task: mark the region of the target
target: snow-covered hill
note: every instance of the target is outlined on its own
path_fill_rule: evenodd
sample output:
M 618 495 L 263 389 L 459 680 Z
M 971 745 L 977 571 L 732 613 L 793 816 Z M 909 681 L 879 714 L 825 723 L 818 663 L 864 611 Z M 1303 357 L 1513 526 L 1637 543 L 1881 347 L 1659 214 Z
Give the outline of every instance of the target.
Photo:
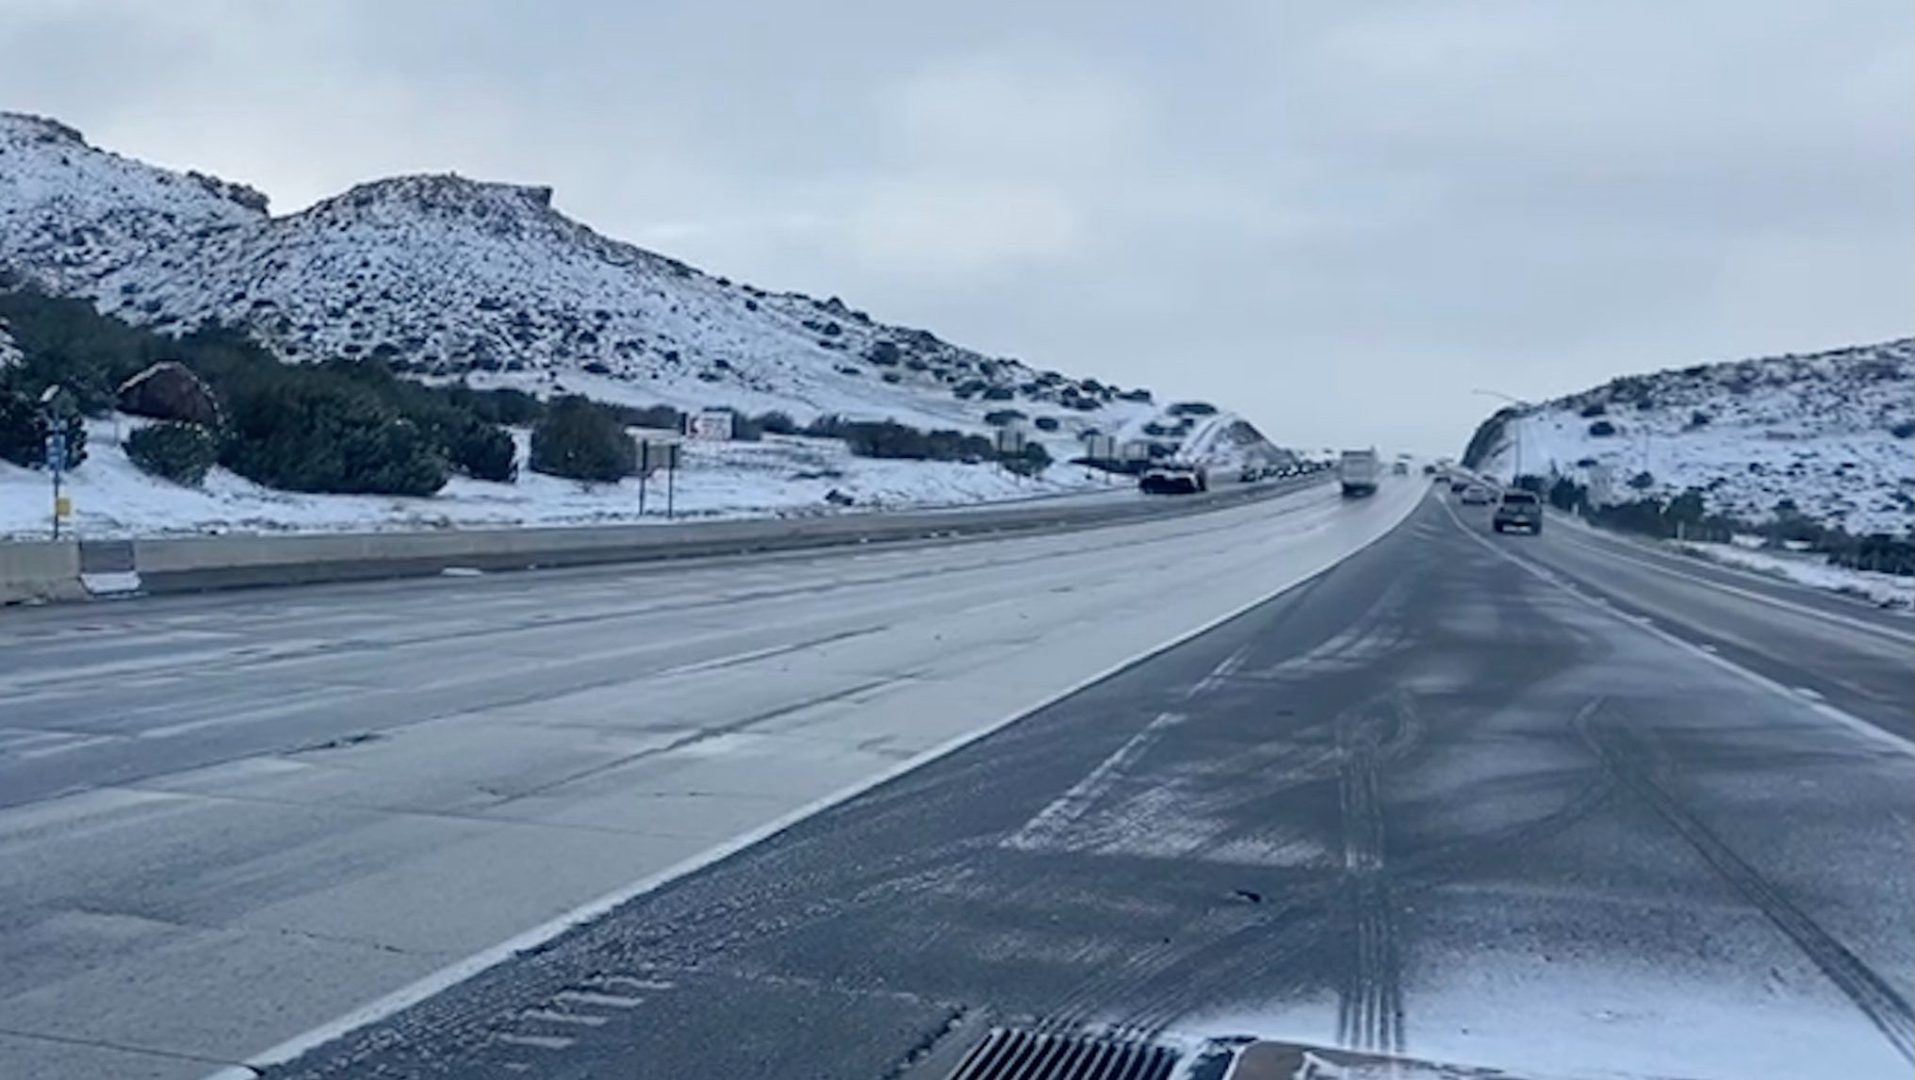
M 988 412 L 1014 408 L 1058 459 L 1073 456 L 1087 431 L 1141 438 L 1146 425 L 1180 426 L 1144 393 L 983 355 L 947 343 L 926 331 L 882 324 L 839 300 L 760 290 L 598 234 L 552 208 L 550 189 L 478 182 L 454 176 L 407 176 L 365 183 L 296 214 L 272 217 L 260 192 L 198 174 L 173 173 L 91 147 L 73 129 L 46 119 L 0 112 L 0 269 L 50 292 L 91 298 L 103 311 L 157 328 L 186 328 L 210 317 L 246 327 L 284 359 L 372 355 L 423 378 L 581 393 L 606 401 L 786 411 L 801 421 L 824 414 L 984 431 Z M 1179 447 L 1183 457 L 1218 450 L 1223 464 L 1271 450 L 1248 424 L 1225 414 L 1233 439 Z M 1187 438 L 1216 424 L 1183 425 Z
M 1481 427 L 1465 463 L 1507 480 L 1517 473 L 1566 475 L 1584 481 L 1607 472 L 1616 499 L 1644 495 L 1668 498 L 1692 489 L 1702 491 L 1708 510 L 1755 522 L 1768 520 L 1789 503 L 1808 518 L 1855 533 L 1887 532 L 1898 535 L 1915 528 L 1915 338 L 1806 355 L 1788 355 L 1631 376 L 1530 409 L 1508 409 Z

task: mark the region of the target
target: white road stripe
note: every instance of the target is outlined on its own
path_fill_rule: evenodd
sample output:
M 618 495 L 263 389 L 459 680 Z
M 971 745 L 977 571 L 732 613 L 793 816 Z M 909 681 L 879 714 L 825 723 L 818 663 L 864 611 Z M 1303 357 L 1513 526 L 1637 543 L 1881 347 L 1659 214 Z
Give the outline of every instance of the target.
M 538 1035 L 528 1035 L 512 1033 L 499 1033 L 493 1036 L 496 1041 L 514 1045 L 549 1050 L 563 1050 L 575 1044 L 577 1040 L 571 1037 Z M 248 1075 L 257 1076 L 257 1073 L 248 1070 Z
M 1756 590 L 1743 588 L 1697 574 L 1686 573 L 1651 560 L 1639 558 L 1610 549 L 1602 543 L 1571 539 L 1570 543 L 1592 552 L 1769 606 L 1906 643 L 1915 644 L 1915 633 L 1905 632 L 1840 613 L 1775 597 Z M 1732 572 L 1737 571 L 1712 564 L 1712 568 Z
M 1802 699 L 1794 689 L 1668 632 L 1645 620 L 1639 621 L 1608 606 L 1591 603 L 1572 589 L 1557 585 L 1563 592 L 1586 603 L 1594 609 L 1621 620 L 1767 690 L 1801 704 Z M 1824 702 L 1810 702 L 1814 711 L 1889 749 L 1906 756 L 1915 757 L 1915 742 L 1891 732 Z M 1543 576 L 1526 560 L 1518 558 L 1470 530 L 1444 503 L 1459 530 L 1494 554 L 1541 578 Z
M 263 1069 L 293 1060 L 306 1052 L 360 1028 L 378 1022 L 529 949 L 542 945 L 568 930 L 598 918 L 628 902 L 778 834 L 800 822 L 960 750 L 1020 720 L 1223 625 L 1327 572 L 1391 534 L 1420 503 L 1420 497 L 1390 511 L 1385 526 L 1315 569 L 1251 597 L 1236 606 L 982 726 L 956 736 L 913 757 L 857 781 L 793 811 L 696 854 L 660 872 L 642 877 L 510 938 L 457 961 L 347 1013 L 291 1037 L 237 1065 L 210 1072 L 204 1080 L 255 1080 Z M 1188 535 L 1208 534 L 1201 524 L 1188 530 Z M 1327 508 L 1341 506 L 1327 497 L 1321 504 Z M 1315 504 L 1281 510 L 1286 514 Z
M 1058 841 L 1066 830 L 1077 822 L 1168 729 L 1184 721 L 1183 714 L 1161 713 L 1063 794 L 1046 806 L 1015 833 L 1002 843 L 1006 847 L 1027 850 L 1040 849 Z
M 593 1027 L 602 1026 L 608 1022 L 606 1017 L 585 1013 L 579 1013 L 542 1009 L 527 1009 L 518 1014 L 521 1019 Z
M 554 1001 L 563 1003 L 627 1009 L 633 1008 L 643 1003 L 645 998 L 589 991 L 567 990 L 554 995 Z

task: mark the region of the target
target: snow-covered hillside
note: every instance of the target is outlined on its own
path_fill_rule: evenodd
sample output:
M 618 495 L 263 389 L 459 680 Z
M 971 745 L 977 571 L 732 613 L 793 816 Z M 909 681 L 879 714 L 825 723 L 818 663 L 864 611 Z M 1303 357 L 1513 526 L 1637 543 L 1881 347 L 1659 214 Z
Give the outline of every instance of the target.
M 1146 425 L 1178 426 L 1148 394 L 987 356 L 946 343 L 927 331 L 884 325 L 839 300 L 760 290 L 606 237 L 552 209 L 550 190 L 439 176 L 408 176 L 369 182 L 290 216 L 271 217 L 259 192 L 202 175 L 173 173 L 90 147 L 72 128 L 44 119 L 0 112 L 0 268 L 51 293 L 88 297 L 107 313 L 161 329 L 190 327 L 209 317 L 246 327 L 284 359 L 373 356 L 423 378 L 581 393 L 601 400 L 693 408 L 726 405 L 754 412 L 780 408 L 802 421 L 824 414 L 978 431 L 990 412 L 1015 408 L 1057 459 L 1073 457 L 1087 431 L 1139 437 Z M 1224 464 L 1268 450 L 1254 430 L 1225 415 L 1233 439 L 1178 448 L 1183 457 L 1216 447 Z M 1186 437 L 1216 425 L 1184 425 Z
M 1612 479 L 1612 498 L 1673 495 L 1700 489 L 1709 511 L 1760 523 L 1790 503 L 1806 517 L 1856 533 L 1886 532 L 1898 535 L 1915 528 L 1915 338 L 1882 344 L 1709 365 L 1619 378 L 1607 384 L 1533 408 L 1507 410 L 1481 428 L 1465 463 L 1506 480 L 1518 473 L 1567 475 L 1585 482 L 1604 471 Z

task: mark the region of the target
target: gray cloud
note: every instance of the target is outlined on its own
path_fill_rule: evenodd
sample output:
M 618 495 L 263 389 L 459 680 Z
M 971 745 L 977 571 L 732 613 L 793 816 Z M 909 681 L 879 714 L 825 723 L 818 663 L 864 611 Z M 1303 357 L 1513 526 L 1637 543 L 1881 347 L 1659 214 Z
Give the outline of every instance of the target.
M 283 212 L 377 174 L 429 170 L 554 184 L 559 205 L 604 231 L 767 286 L 840 294 L 879 315 L 1041 364 L 1231 402 L 1283 440 L 1454 449 L 1486 407 L 1473 386 L 1538 397 L 1575 389 L 1622 371 L 1907 334 L 1915 288 L 1914 7 L 1901 0 L 1787 3 L 1198 3 L 744 4 L 294 3 L 5 0 L 0 42 L 0 102 L 65 119 L 111 150 L 259 184 Z

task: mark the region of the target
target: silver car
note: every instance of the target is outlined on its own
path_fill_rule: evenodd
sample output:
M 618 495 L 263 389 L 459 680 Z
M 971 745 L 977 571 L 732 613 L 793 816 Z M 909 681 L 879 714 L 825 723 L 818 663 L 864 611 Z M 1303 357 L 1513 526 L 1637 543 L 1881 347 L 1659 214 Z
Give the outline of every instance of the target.
M 1540 500 L 1534 492 L 1518 489 L 1511 489 L 1503 493 L 1500 503 L 1492 514 L 1492 527 L 1495 532 L 1500 533 L 1519 528 L 1532 533 L 1539 533 L 1542 525 L 1542 509 Z

